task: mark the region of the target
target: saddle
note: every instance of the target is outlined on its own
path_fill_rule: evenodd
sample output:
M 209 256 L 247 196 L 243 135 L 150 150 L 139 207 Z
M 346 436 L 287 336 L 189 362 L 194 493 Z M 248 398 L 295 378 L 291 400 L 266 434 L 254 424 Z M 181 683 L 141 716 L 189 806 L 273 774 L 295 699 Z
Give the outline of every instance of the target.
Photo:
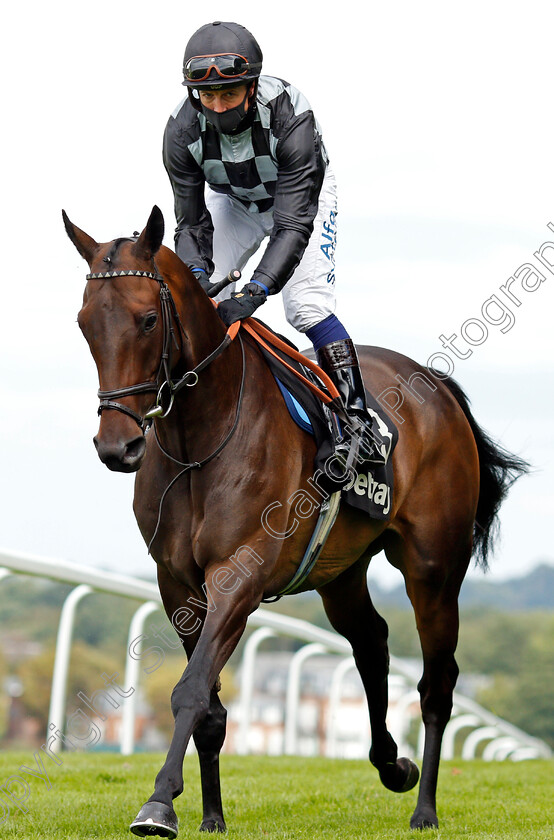
M 342 501 L 377 520 L 388 520 L 391 511 L 393 488 L 392 454 L 398 439 L 398 431 L 372 394 L 366 390 L 368 413 L 372 423 L 372 449 L 358 452 L 355 461 L 347 466 L 335 456 L 336 443 L 340 439 L 342 426 L 348 419 L 332 382 L 316 363 L 303 354 L 288 340 L 277 334 L 256 318 L 250 318 L 241 322 L 241 327 L 258 346 L 276 381 L 291 417 L 304 432 L 313 436 L 316 446 L 313 481 L 326 495 L 340 491 Z

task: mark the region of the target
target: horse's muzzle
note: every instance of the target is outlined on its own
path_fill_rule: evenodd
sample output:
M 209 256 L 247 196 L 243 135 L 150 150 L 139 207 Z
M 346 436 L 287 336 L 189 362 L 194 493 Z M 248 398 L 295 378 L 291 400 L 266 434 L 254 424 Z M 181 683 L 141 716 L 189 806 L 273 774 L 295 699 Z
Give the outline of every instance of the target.
M 140 435 L 127 441 L 115 441 L 105 442 L 98 435 L 93 439 L 99 458 L 110 470 L 128 473 L 135 472 L 140 468 L 145 453 L 146 445 L 144 435 Z

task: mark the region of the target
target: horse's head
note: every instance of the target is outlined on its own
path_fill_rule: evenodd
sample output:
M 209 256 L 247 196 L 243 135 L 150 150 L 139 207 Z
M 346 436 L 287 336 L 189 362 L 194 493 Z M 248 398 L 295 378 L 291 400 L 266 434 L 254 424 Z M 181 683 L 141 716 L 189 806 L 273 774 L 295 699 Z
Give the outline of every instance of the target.
M 157 380 L 168 332 L 167 318 L 171 319 L 167 303 L 165 314 L 161 291 L 165 284 L 157 269 L 154 259 L 161 246 L 164 230 L 163 216 L 159 208 L 154 207 L 146 226 L 138 238 L 119 239 L 100 244 L 74 225 L 63 211 L 64 224 L 69 237 L 90 268 L 81 309 L 78 316 L 78 323 L 88 343 L 98 369 L 101 422 L 98 433 L 94 440 L 100 459 L 112 470 L 131 472 L 138 470 L 145 454 L 144 418 L 148 409 L 152 407 L 158 387 Z

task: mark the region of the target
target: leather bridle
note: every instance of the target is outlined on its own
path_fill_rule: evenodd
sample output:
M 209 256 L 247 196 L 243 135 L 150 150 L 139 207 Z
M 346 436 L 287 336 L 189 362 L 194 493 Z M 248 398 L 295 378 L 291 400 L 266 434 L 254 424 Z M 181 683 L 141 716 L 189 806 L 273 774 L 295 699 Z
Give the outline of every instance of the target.
M 172 361 L 172 349 L 182 350 L 184 333 L 176 305 L 170 290 L 163 277 L 156 272 L 137 270 L 122 270 L 120 271 L 97 272 L 86 275 L 87 281 L 99 279 L 111 279 L 124 276 L 144 277 L 155 280 L 159 283 L 163 339 L 161 356 L 156 380 L 139 383 L 109 390 L 98 390 L 100 402 L 98 409 L 99 416 L 106 410 L 116 410 L 131 417 L 143 432 L 152 422 L 154 418 L 163 418 L 167 417 L 173 405 L 175 396 L 184 386 L 193 387 L 198 381 L 198 374 L 223 352 L 235 337 L 240 326 L 238 321 L 230 327 L 222 341 L 211 354 L 177 380 L 171 378 Z M 143 393 L 157 393 L 155 405 L 147 411 L 144 417 L 118 400 Z M 168 389 L 169 405 L 164 409 L 162 401 L 164 387 Z M 177 336 L 174 326 L 177 326 Z

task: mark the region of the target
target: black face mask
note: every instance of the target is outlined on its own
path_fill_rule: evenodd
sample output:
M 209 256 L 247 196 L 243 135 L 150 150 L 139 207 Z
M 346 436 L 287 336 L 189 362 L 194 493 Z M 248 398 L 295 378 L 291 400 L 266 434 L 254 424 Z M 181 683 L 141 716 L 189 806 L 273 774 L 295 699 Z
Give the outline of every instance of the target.
M 228 134 L 236 133 L 240 130 L 243 123 L 245 128 L 248 121 L 248 114 L 245 110 L 245 102 L 248 95 L 248 90 L 243 100 L 236 106 L 221 113 L 217 113 L 203 105 L 201 105 L 202 112 L 208 121 L 219 133 Z

